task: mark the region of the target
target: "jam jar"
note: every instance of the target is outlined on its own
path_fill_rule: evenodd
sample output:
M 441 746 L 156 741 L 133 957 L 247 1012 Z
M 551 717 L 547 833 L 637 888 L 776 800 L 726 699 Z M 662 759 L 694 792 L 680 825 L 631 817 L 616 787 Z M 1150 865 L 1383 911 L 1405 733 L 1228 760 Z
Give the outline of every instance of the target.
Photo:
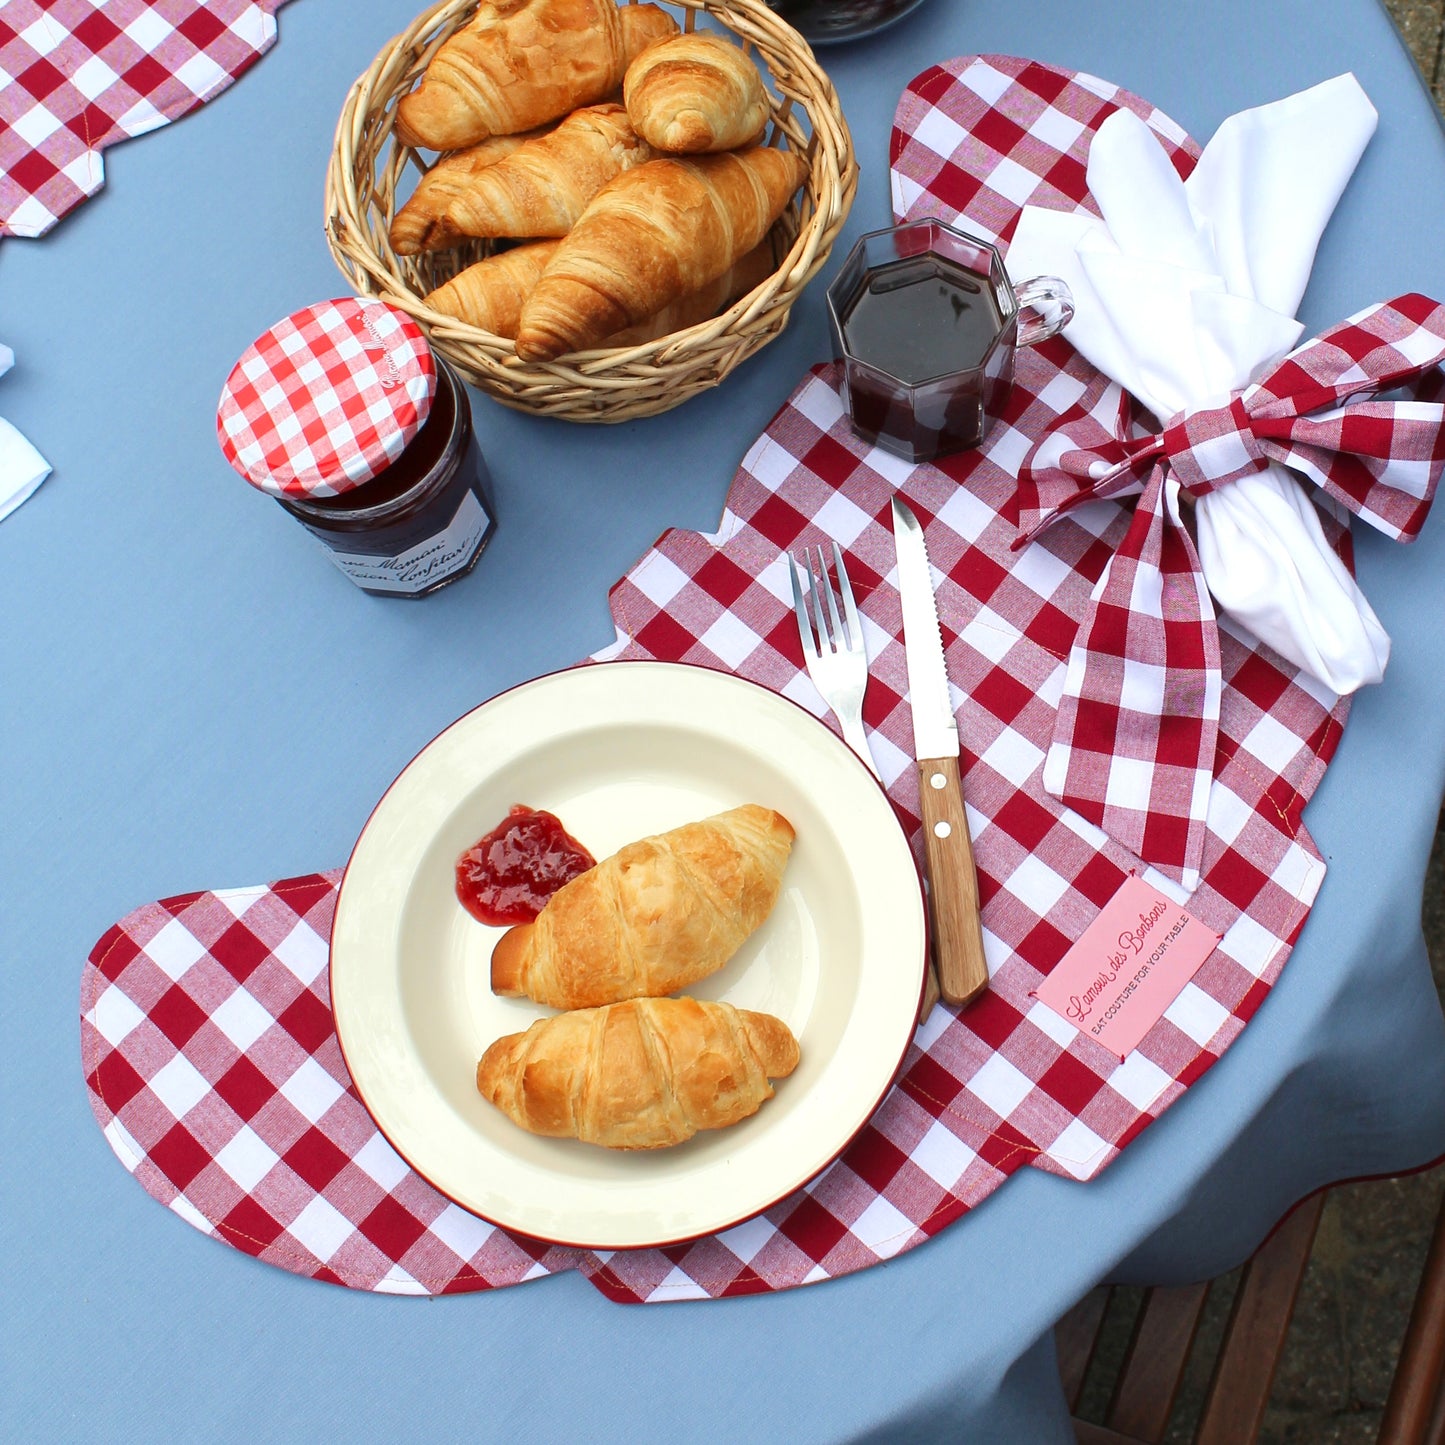
M 223 389 L 217 422 L 222 452 L 244 479 L 271 496 L 325 546 L 333 563 L 363 591 L 378 596 L 422 597 L 468 573 L 476 563 L 494 528 L 489 499 L 490 479 L 473 432 L 469 400 L 460 379 L 432 350 L 412 317 L 377 300 L 345 297 L 306 308 L 280 321 L 253 343 L 236 363 Z

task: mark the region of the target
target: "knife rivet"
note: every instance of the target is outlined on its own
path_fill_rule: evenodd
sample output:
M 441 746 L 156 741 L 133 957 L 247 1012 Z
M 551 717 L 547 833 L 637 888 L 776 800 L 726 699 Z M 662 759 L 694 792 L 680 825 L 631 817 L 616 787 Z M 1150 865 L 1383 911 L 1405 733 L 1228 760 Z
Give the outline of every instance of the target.
M 935 773 L 929 777 L 930 786 L 936 790 L 942 790 L 947 784 L 947 778 L 941 773 Z
M 936 836 L 940 838 L 945 838 L 949 836 L 952 830 L 950 823 L 945 820 L 936 823 L 933 830 Z

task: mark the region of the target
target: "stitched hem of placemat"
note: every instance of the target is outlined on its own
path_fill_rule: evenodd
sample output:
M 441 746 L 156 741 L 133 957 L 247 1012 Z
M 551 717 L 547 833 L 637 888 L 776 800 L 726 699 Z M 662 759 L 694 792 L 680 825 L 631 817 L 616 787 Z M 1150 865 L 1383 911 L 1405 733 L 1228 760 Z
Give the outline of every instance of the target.
M 1170 1080 L 1119 1140 L 1078 1163 L 1088 1173 L 1080 1175 L 1011 1125 L 1007 1134 L 903 1077 L 897 1085 L 912 1097 L 961 1122 L 972 1136 L 1003 1146 L 1005 1153 L 989 1165 L 1005 1178 L 1027 1163 L 1081 1183 L 1096 1173 L 1163 1113 L 1161 1101 L 1170 1102 L 1194 1083 L 1216 1062 L 1268 993 L 1307 915 L 1325 868 L 1291 806 L 1300 792 L 1296 788 L 1284 807 L 1271 800 L 1290 839 L 1307 845 L 1310 888 L 1306 899 L 1296 896 L 1283 943 L 1188 1069 L 1179 1078 Z M 309 1277 L 388 1294 L 378 1279 L 347 1279 L 313 1256 L 282 1248 L 251 1236 L 199 1210 L 143 1153 L 136 1153 L 116 1113 L 105 1098 L 99 1074 L 99 1045 L 83 1030 L 82 1059 L 92 1110 L 112 1150 L 147 1192 L 188 1222 L 201 1221 L 221 1243 L 252 1244 L 271 1253 L 268 1262 Z M 775 1291 L 780 1286 L 745 1265 L 741 1272 L 709 1291 L 700 1284 L 656 1287 L 648 1301 L 667 1291 L 689 1298 Z M 956 1196 L 940 1202 L 922 1221 L 877 1242 L 902 1245 L 917 1234 L 929 1239 L 973 1208 L 973 1203 Z M 87 964 L 82 991 L 82 1017 L 90 1015 L 99 997 L 105 961 L 126 938 L 119 922 L 101 939 Z M 637 1296 L 607 1263 L 590 1270 L 585 1253 L 572 1264 L 612 1300 L 637 1303 Z M 446 1280 L 412 1276 L 431 1295 L 500 1287 L 466 1265 Z M 862 1260 L 823 1276 L 833 1279 L 897 1255 L 874 1249 L 877 1259 Z M 156 904 L 170 912 L 205 895 L 205 890 L 170 896 Z M 1333 749 L 1343 728 L 1331 716 L 1320 744 Z M 280 897 L 303 886 L 281 883 L 271 889 Z M 1033 641 L 1015 629 L 1003 629 L 1016 640 Z M 1058 656 L 1052 649 L 1033 644 L 1049 656 Z M 1322 772 L 1328 757 L 1314 765 Z M 1227 1033 L 1221 1048 L 1213 1047 Z M 631 645 L 619 628 L 619 638 Z
M 402 1295 L 412 1292 L 385 1289 L 384 1275 L 349 1279 L 315 1256 L 251 1236 L 200 1209 L 142 1152 L 137 1152 L 123 1122 L 106 1099 L 100 1077 L 98 1033 L 92 1028 L 82 1027 L 81 1052 L 83 1070 L 90 1106 L 104 1137 L 124 1167 L 149 1195 L 195 1228 L 199 1220 L 221 1244 L 243 1241 L 267 1253 L 268 1259 L 238 1244 L 241 1253 L 300 1275 L 371 1293 Z M 126 941 L 121 919 L 97 942 L 82 973 L 81 1018 L 83 1026 L 98 1002 L 102 985 L 111 985 L 103 970 L 106 959 Z M 413 1274 L 429 1295 L 483 1290 L 501 1287 L 467 1265 L 455 1274 L 435 1281 Z M 199 890 L 170 896 L 149 906 L 171 911 L 219 890 Z M 298 882 L 288 888 L 284 882 L 268 889 L 279 896 L 307 890 Z M 356 1093 L 348 1075 L 346 1092 Z

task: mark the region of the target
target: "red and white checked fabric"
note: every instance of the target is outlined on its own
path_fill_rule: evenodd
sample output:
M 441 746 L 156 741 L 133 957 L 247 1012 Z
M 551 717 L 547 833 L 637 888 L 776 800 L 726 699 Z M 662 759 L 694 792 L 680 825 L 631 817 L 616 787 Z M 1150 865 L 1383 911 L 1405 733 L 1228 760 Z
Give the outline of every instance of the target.
M 151 131 L 191 111 L 225 89 L 273 44 L 277 31 L 274 15 L 282 0 L 28 0 L 6 0 L 0 8 L 0 235 L 37 237 L 104 183 L 101 151 L 112 143 Z
M 328 943 L 341 869 L 270 886 L 171 898 L 135 912 L 98 941 L 84 976 L 82 1003 L 84 1065 L 93 1106 L 114 1152 L 150 1193 L 195 1227 L 271 1264 L 335 1283 L 392 1293 L 440 1293 L 512 1283 L 574 1264 L 574 1254 L 508 1236 L 447 1201 L 408 1168 L 381 1136 L 348 1080 L 328 1001 Z
M 1445 307 L 1424 296 L 1409 295 L 1369 308 L 1292 352 L 1270 374 L 1217 407 L 1178 414 L 1152 435 L 1121 409 L 1112 432 L 1084 411 L 1038 441 L 1021 467 L 1018 505 L 1024 545 L 1075 504 L 1141 492 L 1130 528 L 1100 581 L 1073 647 L 1045 777 L 1046 790 L 1190 889 L 1197 878 L 1217 744 L 1220 689 L 1216 615 L 1193 542 L 1180 516 L 1180 492 L 1195 499 L 1276 461 L 1397 541 L 1412 541 L 1423 524 L 1445 464 L 1445 407 L 1429 399 L 1440 394 L 1445 358 Z M 1393 389 L 1405 393 L 1400 400 L 1369 400 Z
M 1024 459 L 1019 484 L 1020 545 L 1032 540 L 1057 516 L 1092 497 L 1123 497 L 1143 490 L 1162 462 L 1183 491 L 1196 498 L 1276 461 L 1317 486 L 1341 506 L 1395 540 L 1413 541 L 1423 525 L 1445 464 L 1445 406 L 1435 400 L 1445 388 L 1445 305 L 1412 293 L 1366 309 L 1296 349 L 1260 381 L 1238 392 L 1223 406 L 1175 415 L 1157 434 L 1127 435 L 1127 416 L 1120 414 L 1112 432 L 1086 411 L 1065 419 Z M 1390 400 L 1366 400 L 1394 390 L 1404 394 Z
M 614 1300 L 646 1302 L 770 1291 L 843 1275 L 902 1253 L 960 1218 L 1025 1163 L 1074 1179 L 1091 1179 L 1223 1054 L 1271 990 L 1325 874 L 1300 817 L 1339 739 L 1346 706 L 1222 623 L 1219 764 L 1208 812 L 1203 881 L 1188 906 L 1223 942 L 1124 1062 L 1041 1005 L 1032 993 L 1134 868 L 1176 898 L 1180 890 L 1043 790 L 1041 776 L 1070 649 L 1095 582 L 1130 524 L 1126 509 L 1108 498 L 1073 509 L 1027 549 L 1015 550 L 1017 473 L 1032 441 L 1076 407 L 1106 417 L 1119 395 L 1060 339 L 1020 356 L 1014 397 L 981 452 L 915 468 L 858 441 L 845 418 L 836 367 L 811 371 L 742 461 L 717 533 L 668 532 L 611 592 L 618 639 L 602 658 L 683 660 L 745 675 L 825 715 L 802 663 L 784 552 L 833 538 L 844 547 L 872 659 L 864 722 L 891 801 L 922 854 L 889 500 L 901 491 L 926 529 L 955 704 L 991 985 L 962 1015 L 941 1004 L 918 1031 L 894 1090 L 837 1161 L 792 1198 L 721 1234 L 663 1250 L 573 1253 L 505 1234 L 454 1208 L 409 1171 L 375 1130 L 347 1078 L 326 1007 L 326 942 L 338 873 L 141 908 L 100 940 L 85 971 L 82 998 L 83 1063 L 94 1110 L 118 1156 L 154 1196 L 210 1235 L 301 1273 L 375 1290 L 435 1292 L 485 1288 L 576 1267 Z M 904 93 L 893 139 L 895 195 L 910 187 L 909 206 L 957 198 L 972 229 L 984 228 L 1049 189 L 1081 198 L 1089 129 L 1121 104 L 1149 119 L 1188 165 L 1191 143 L 1141 101 L 1102 82 L 1018 60 L 981 56 L 929 70 Z M 951 113 L 967 95 L 986 99 L 984 122 L 961 135 Z M 1347 556 L 1348 532 L 1333 523 L 1329 534 Z
M 248 347 L 234 366 L 223 387 L 217 413 L 217 431 L 221 449 L 233 468 L 256 488 L 281 497 L 324 498 L 345 494 L 379 475 L 394 462 L 428 417 L 437 386 L 435 361 L 424 333 L 411 317 L 379 300 L 349 297 L 320 302 L 284 317 Z

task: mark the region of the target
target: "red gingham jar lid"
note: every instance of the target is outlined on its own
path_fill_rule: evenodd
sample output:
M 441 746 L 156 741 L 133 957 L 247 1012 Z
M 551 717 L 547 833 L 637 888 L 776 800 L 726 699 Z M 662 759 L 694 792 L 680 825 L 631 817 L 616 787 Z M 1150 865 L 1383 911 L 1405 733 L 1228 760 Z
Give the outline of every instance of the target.
M 331 498 L 351 491 L 383 473 L 417 434 L 430 411 L 437 384 L 435 362 L 423 332 L 408 315 L 380 301 L 350 297 L 322 302 L 292 313 L 259 337 L 237 361 L 223 388 L 216 420 L 220 445 L 231 466 L 251 484 L 275 496 L 297 499 Z

